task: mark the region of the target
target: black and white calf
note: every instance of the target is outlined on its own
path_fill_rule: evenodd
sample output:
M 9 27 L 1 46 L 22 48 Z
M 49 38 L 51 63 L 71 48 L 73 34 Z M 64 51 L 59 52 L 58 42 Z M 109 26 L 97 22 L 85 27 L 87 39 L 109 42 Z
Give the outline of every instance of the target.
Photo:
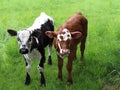
M 40 81 L 42 86 L 46 84 L 44 75 L 43 71 L 45 59 L 45 52 L 44 48 L 47 46 L 48 46 L 49 56 L 48 60 L 48 64 L 52 64 L 51 56 L 51 52 L 53 39 L 51 39 L 45 35 L 45 32 L 48 31 L 54 31 L 54 21 L 51 17 L 47 15 L 43 12 L 42 12 L 39 17 L 37 17 L 32 26 L 23 30 L 16 31 L 14 30 L 8 29 L 8 33 L 12 36 L 17 36 L 19 48 L 19 52 L 24 56 L 26 63 L 26 68 L 27 72 L 25 84 L 28 85 L 29 85 L 31 80 L 30 76 L 31 60 L 37 58 L 41 59 L 40 60 L 38 65 L 38 69 L 40 73 L 41 77 Z

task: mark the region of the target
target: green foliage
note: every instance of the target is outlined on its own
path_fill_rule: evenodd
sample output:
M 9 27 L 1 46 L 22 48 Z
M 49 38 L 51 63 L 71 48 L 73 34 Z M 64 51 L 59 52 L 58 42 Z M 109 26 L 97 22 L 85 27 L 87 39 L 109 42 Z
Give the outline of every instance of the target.
M 0 3 L 0 90 L 119 90 L 120 88 L 120 59 L 119 61 L 120 55 L 120 25 L 119 27 L 120 19 L 120 5 L 119 0 L 83 0 L 1 0 Z M 8 36 L 7 29 L 12 29 L 19 30 L 31 26 L 35 18 L 43 11 L 49 15 L 54 18 L 55 24 L 55 31 L 63 23 L 72 15 L 77 12 L 82 12 L 84 16 L 88 19 L 88 35 L 86 45 L 85 56 L 85 60 L 83 64 L 80 60 L 80 53 L 78 45 L 77 60 L 74 61 L 72 75 L 73 73 L 73 85 L 69 86 L 66 85 L 67 76 L 67 72 L 66 67 L 67 59 L 64 60 L 63 75 L 63 81 L 57 80 L 57 75 L 58 71 L 57 64 L 57 59 L 55 50 L 53 47 L 53 55 L 52 53 L 53 65 L 51 66 L 47 65 L 47 61 L 46 59 L 45 67 L 44 71 L 47 83 L 47 86 L 45 87 L 40 86 L 40 76 L 37 70 L 38 59 L 32 62 L 31 76 L 32 80 L 30 86 L 25 86 L 24 84 L 26 72 L 25 67 L 25 63 L 23 57 L 19 54 L 18 49 L 17 41 L 15 37 Z M 46 54 L 47 57 L 47 51 Z

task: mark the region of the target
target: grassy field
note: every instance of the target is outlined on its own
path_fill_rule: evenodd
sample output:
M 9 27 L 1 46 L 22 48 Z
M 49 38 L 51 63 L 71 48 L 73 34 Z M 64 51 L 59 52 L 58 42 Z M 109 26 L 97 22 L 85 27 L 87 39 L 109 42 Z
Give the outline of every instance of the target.
M 0 0 L 0 90 L 120 90 L 120 4 L 119 0 Z M 63 81 L 61 81 L 57 80 L 57 74 L 58 70 L 57 65 L 57 61 L 55 49 L 53 47 L 53 55 L 52 53 L 53 64 L 52 66 L 48 66 L 46 62 L 45 67 L 45 71 L 44 69 L 47 85 L 48 86 L 44 87 L 40 86 L 39 75 L 37 68 L 38 60 L 36 60 L 32 63 L 31 76 L 32 80 L 30 85 L 29 86 L 25 86 L 24 84 L 26 72 L 25 67 L 25 62 L 22 56 L 18 52 L 18 47 L 16 38 L 12 37 L 10 37 L 6 31 L 9 28 L 13 29 L 18 30 L 31 26 L 34 20 L 42 11 L 46 12 L 49 15 L 54 18 L 55 22 L 55 31 L 58 27 L 58 26 L 65 22 L 70 16 L 77 12 L 82 12 L 85 17 L 87 18 L 89 23 L 88 28 L 88 35 L 86 44 L 85 57 L 85 62 L 83 65 L 80 61 L 80 53 L 79 48 L 78 46 L 77 59 L 73 64 L 73 85 L 69 86 L 66 85 L 67 76 L 67 72 L 65 66 L 67 62 L 67 59 L 64 60 L 63 77 Z M 46 51 L 46 55 L 47 57 L 47 53 Z

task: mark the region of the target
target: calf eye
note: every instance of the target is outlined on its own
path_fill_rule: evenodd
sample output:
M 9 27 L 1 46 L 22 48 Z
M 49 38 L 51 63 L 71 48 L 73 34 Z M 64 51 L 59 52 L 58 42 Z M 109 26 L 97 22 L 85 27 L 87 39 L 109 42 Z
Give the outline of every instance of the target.
M 60 42 L 59 38 L 58 40 L 57 38 L 58 42 Z
M 20 38 L 18 36 L 17 40 L 21 42 Z
M 69 37 L 70 37 L 70 35 L 66 35 Z

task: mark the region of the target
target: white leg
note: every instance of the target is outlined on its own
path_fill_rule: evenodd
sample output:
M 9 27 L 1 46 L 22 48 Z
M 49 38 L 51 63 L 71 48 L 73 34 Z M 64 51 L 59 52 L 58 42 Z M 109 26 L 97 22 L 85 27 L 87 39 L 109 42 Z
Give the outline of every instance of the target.
M 29 54 L 25 54 L 24 56 L 26 61 L 26 69 L 28 73 L 29 74 L 30 74 L 31 64 L 31 60 L 28 55 Z
M 29 85 L 30 83 L 30 79 L 31 81 L 30 77 L 30 73 L 31 65 L 31 60 L 28 55 L 29 54 L 25 54 L 24 56 L 26 63 L 26 69 L 27 73 L 26 74 L 26 78 L 25 85 Z
M 52 46 L 50 45 L 48 45 L 48 56 L 51 56 L 52 50 Z

